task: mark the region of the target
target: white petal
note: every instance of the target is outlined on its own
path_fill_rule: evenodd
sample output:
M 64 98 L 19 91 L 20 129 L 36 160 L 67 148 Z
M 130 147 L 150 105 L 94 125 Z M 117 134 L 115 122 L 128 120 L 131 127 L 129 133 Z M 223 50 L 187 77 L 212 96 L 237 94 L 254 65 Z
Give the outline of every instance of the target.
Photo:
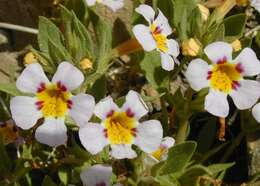
M 121 145 L 111 145 L 111 156 L 117 159 L 124 159 L 126 158 L 131 159 L 136 157 L 137 155 L 135 151 L 133 149 L 132 151 L 131 145 L 119 144 Z
M 86 0 L 87 5 L 90 6 L 94 6 L 96 2 L 96 0 Z
M 140 24 L 137 25 L 133 27 L 133 32 L 136 38 L 141 45 L 145 51 L 150 51 L 154 50 L 157 46 L 155 41 L 151 33 L 150 28 L 144 25 Z
M 147 153 L 151 153 L 157 150 L 159 147 L 162 140 L 163 130 L 161 125 L 159 121 L 157 120 L 148 120 L 150 121 L 146 121 L 138 125 L 137 130 L 137 135 L 135 140 L 135 144 L 142 150 Z
M 234 61 L 236 63 L 241 65 L 242 74 L 245 76 L 252 76 L 260 74 L 260 62 L 257 58 L 256 54 L 255 53 L 252 49 L 248 48 L 244 48 L 241 53 L 238 55 Z
M 131 112 L 137 120 L 148 113 L 148 108 L 144 101 L 142 99 L 140 95 L 136 92 L 132 90 L 130 90 L 126 96 L 126 101 L 122 107 L 122 110 Z
M 218 91 L 210 90 L 209 94 L 206 96 L 205 101 L 205 106 L 204 106 L 207 111 L 212 114 L 219 117 L 226 117 L 229 113 L 229 105 L 227 99 L 227 95 L 224 93 Z
M 103 0 L 101 3 L 107 6 L 111 9 L 112 9 L 112 11 L 116 12 L 116 11 L 124 6 L 124 0 Z
M 42 117 L 42 115 L 41 113 L 37 108 L 35 104 L 37 102 L 36 98 L 34 98 L 23 96 L 18 96 L 13 98 L 12 98 L 10 102 L 10 109 L 12 114 L 12 118 L 13 118 L 17 126 L 21 127 L 23 129 L 28 129 L 34 126 L 38 120 L 38 119 Z
M 66 144 L 67 138 L 67 129 L 64 123 L 64 119 L 50 119 L 45 118 L 45 120 L 43 124 L 36 129 L 35 136 L 38 142 L 54 147 L 60 146 L 61 145 Z
M 79 129 L 79 137 L 82 144 L 86 149 L 88 151 L 92 154 L 96 154 L 102 151 L 103 148 L 107 145 L 108 145 L 108 141 L 105 137 L 104 131 L 104 127 L 100 124 L 94 123 L 89 123 Z
M 100 101 L 100 102 L 96 104 L 94 111 L 95 115 L 99 117 L 99 118 L 103 120 L 107 118 L 107 115 L 114 111 L 115 111 L 119 110 L 118 106 L 114 103 L 113 99 L 109 96 L 101 100 Z
M 257 101 L 260 96 L 260 83 L 256 81 L 252 80 L 242 80 L 240 81 L 239 82 L 240 86 L 237 90 L 233 90 L 230 94 L 237 108 L 241 110 L 248 109 L 252 107 Z
M 167 53 L 175 57 L 176 57 L 178 56 L 180 52 L 178 42 L 177 44 L 176 40 L 172 39 L 168 39 L 167 44 L 168 48 L 168 52 Z
M 207 79 L 209 69 L 209 65 L 204 61 L 201 59 L 193 59 L 189 64 L 186 72 L 185 75 L 192 89 L 196 90 L 197 91 L 201 90 L 201 89 L 209 86 L 209 83 Z
M 155 16 L 155 12 L 152 7 L 149 6 L 144 4 L 141 4 L 140 6 L 135 9 L 135 11 L 143 16 L 149 23 L 153 22 Z
M 168 149 L 174 146 L 175 142 L 174 138 L 170 137 L 165 137 L 162 139 L 161 146 L 162 146 Z
M 173 57 L 166 53 L 160 52 L 161 60 L 161 64 L 163 69 L 167 71 L 170 71 L 174 69 L 174 61 Z
M 172 30 L 169 24 L 168 20 L 160 10 L 158 8 L 159 13 L 156 19 L 155 20 L 156 27 L 157 26 L 161 27 L 159 28 L 162 29 L 162 34 L 163 34 L 167 36 L 171 34 L 172 32 Z
M 74 66 L 68 62 L 64 62 L 60 63 L 56 72 L 53 77 L 52 81 L 53 83 L 57 83 L 59 82 L 63 85 L 69 90 L 73 90 L 77 88 L 81 85 L 84 80 L 84 77 L 81 71 Z
M 217 63 L 222 61 L 224 60 L 231 61 L 232 59 L 232 46 L 230 44 L 223 42 L 218 41 L 208 45 L 204 50 L 205 53 L 208 57 L 213 63 Z
M 250 5 L 255 8 L 259 13 L 260 11 L 260 1 L 258 0 L 250 0 Z
M 82 126 L 88 122 L 88 121 L 91 117 L 94 111 L 95 105 L 95 101 L 93 96 L 86 94 L 81 93 L 81 94 L 72 97 L 71 99 L 72 103 L 72 107 L 69 112 L 69 114 L 73 119 L 79 126 Z
M 16 85 L 19 90 L 23 92 L 30 93 L 36 93 L 38 88 L 40 87 L 41 83 L 47 84 L 50 82 L 44 73 L 44 72 L 40 64 L 36 63 L 29 65 L 26 67 L 18 78 L 16 82 Z
M 260 103 L 259 103 L 255 105 L 252 110 L 252 113 L 257 122 L 260 123 Z
M 84 186 L 95 186 L 103 184 L 101 183 L 106 184 L 103 186 L 109 186 L 110 179 L 112 175 L 112 167 L 105 166 L 97 164 L 98 165 L 95 165 L 82 171 L 80 175 L 80 177 L 82 181 Z

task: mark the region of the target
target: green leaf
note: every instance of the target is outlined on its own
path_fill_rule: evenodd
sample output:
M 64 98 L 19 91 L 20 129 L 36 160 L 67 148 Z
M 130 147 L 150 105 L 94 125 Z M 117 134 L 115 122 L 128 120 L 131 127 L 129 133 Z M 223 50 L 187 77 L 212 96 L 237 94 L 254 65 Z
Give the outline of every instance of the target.
M 57 45 L 63 45 L 62 39 L 62 35 L 59 29 L 56 25 L 46 18 L 40 16 L 39 19 L 39 30 L 38 39 L 39 47 L 42 52 L 48 53 L 49 51 L 49 40 L 50 40 Z
M 188 164 L 192 157 L 196 149 L 196 142 L 190 141 L 188 141 L 181 144 L 179 144 L 170 149 L 168 153 L 168 157 L 161 169 L 161 175 L 169 174 L 173 173 L 176 174 L 182 172 Z
M 51 178 L 49 176 L 45 176 L 45 177 L 42 183 L 42 186 L 59 186 L 54 182 L 53 182 Z
M 11 165 L 12 167 L 11 161 L 8 154 L 7 153 L 6 149 L 5 149 L 3 136 L 0 133 L 0 179 L 1 177 L 1 176 L 6 175 L 11 169 Z
M 194 186 L 200 186 L 199 179 L 200 176 L 207 175 L 212 175 L 212 173 L 208 168 L 201 165 L 197 165 L 190 168 L 178 179 L 181 184 L 181 185 Z
M 0 91 L 1 91 L 13 96 L 25 95 L 25 94 L 19 91 L 16 87 L 15 83 L 0 83 Z
M 237 14 L 229 17 L 224 20 L 225 30 L 225 36 L 227 41 L 232 41 L 241 37 L 242 37 L 245 28 L 246 20 L 246 15 L 244 14 Z
M 223 163 L 221 164 L 213 164 L 209 166 L 208 167 L 209 170 L 214 174 L 221 172 L 226 170 L 236 164 L 234 163 Z
M 57 65 L 63 61 L 72 61 L 71 57 L 67 50 L 66 49 L 63 45 L 58 45 L 52 41 L 50 39 L 48 44 L 49 50 L 49 54 L 54 63 Z
M 83 21 L 87 18 L 88 14 L 87 8 L 85 4 L 85 1 L 83 0 L 66 0 L 65 3 L 66 8 L 70 10 L 74 10 L 72 11 L 76 13 L 76 14 L 79 19 L 79 20 Z
M 65 168 L 61 168 L 60 170 L 59 168 L 58 175 L 60 180 L 64 185 L 68 185 L 68 173 Z
M 144 72 L 145 76 L 148 81 L 153 87 L 157 89 L 160 88 L 166 88 L 169 82 L 169 72 L 164 71 L 161 66 L 161 59 L 159 53 L 156 51 L 153 52 L 145 53 L 145 55 L 143 59 L 140 63 L 140 66 L 141 68 Z
M 103 76 L 95 82 L 92 87 L 90 92 L 91 92 L 92 95 L 96 95 L 95 96 L 96 101 L 98 101 L 105 97 L 107 90 L 107 84 L 106 80 L 107 80 L 105 76 Z
M 158 176 L 154 179 L 162 186 L 180 186 L 180 184 L 173 176 L 169 175 L 166 175 L 162 176 Z

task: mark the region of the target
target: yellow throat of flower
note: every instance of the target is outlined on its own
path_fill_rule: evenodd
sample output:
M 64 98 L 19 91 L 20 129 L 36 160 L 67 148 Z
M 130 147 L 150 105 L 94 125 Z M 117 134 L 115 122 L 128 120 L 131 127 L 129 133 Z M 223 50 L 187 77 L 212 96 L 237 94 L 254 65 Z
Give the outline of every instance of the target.
M 157 47 L 160 51 L 164 52 L 164 53 L 168 51 L 167 40 L 167 36 L 161 33 L 162 29 L 161 31 L 161 28 L 153 23 L 150 28 L 151 28 L 151 32 L 154 39 L 156 41 Z
M 167 148 L 166 148 L 162 146 L 160 146 L 156 151 L 152 153 L 152 156 L 158 160 L 161 160 L 162 156 L 167 153 Z
M 135 118 L 131 116 L 131 112 L 130 114 L 127 112 L 111 112 L 111 113 L 105 121 L 104 123 L 105 131 L 104 130 L 106 138 L 107 137 L 111 144 L 132 144 L 136 133 L 136 130 L 137 122 Z
M 59 83 L 55 84 L 51 84 L 46 86 L 45 84 L 41 84 L 41 85 L 36 96 L 38 100 L 36 103 L 37 108 L 42 112 L 44 118 L 45 117 L 56 117 L 54 118 L 64 117 L 69 109 L 71 108 L 72 104 L 71 99 L 70 101 L 71 93 L 67 91 L 66 87 L 62 85 Z
M 242 76 L 241 77 L 242 68 L 240 64 L 231 64 L 225 61 L 222 61 L 217 64 L 213 65 L 213 66 L 212 70 L 208 72 L 208 79 L 210 82 L 210 86 L 214 89 L 225 93 L 229 93 L 232 90 L 236 90 L 240 85 L 238 81 L 240 80 Z

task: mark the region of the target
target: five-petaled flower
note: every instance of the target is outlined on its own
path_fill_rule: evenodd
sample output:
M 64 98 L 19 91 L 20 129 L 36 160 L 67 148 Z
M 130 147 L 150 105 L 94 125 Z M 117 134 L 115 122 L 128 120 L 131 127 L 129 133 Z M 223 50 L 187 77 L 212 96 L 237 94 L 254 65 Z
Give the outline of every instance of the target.
M 150 26 L 146 26 L 141 24 L 134 26 L 133 30 L 134 34 L 138 41 L 142 46 L 145 51 L 151 51 L 155 49 L 160 52 L 162 68 L 165 70 L 170 71 L 174 69 L 174 58 L 176 58 L 179 54 L 179 46 L 177 42 L 173 39 L 169 39 L 167 38 L 172 32 L 172 30 L 169 24 L 167 19 L 159 9 L 158 8 L 159 13 L 157 17 L 155 19 L 155 12 L 150 6 L 146 5 L 141 5 L 135 9 L 138 13 L 142 15 L 148 22 Z
M 96 3 L 100 3 L 105 5 L 111 9 L 112 11 L 116 12 L 116 11 L 124 6 L 124 0 L 86 0 L 87 5 L 90 6 L 94 6 Z
M 99 164 L 92 166 L 91 167 L 86 169 L 81 172 L 80 177 L 82 181 L 84 186 L 110 186 L 110 179 L 112 175 L 112 167 L 106 166 Z M 121 186 L 123 185 L 119 183 L 114 185 L 112 186 Z
M 250 76 L 256 75 L 260 73 L 260 62 L 257 58 L 253 50 L 249 48 L 243 49 L 241 53 L 232 61 L 232 46 L 224 42 L 216 42 L 207 46 L 204 50 L 205 53 L 212 63 L 210 66 L 208 63 L 201 59 L 195 59 L 191 61 L 189 65 L 186 73 L 186 77 L 190 84 L 193 89 L 197 91 L 201 90 L 202 88 L 209 87 L 209 93 L 206 97 L 204 106 L 207 111 L 216 116 L 222 117 L 226 117 L 229 112 L 229 106 L 227 96 L 230 95 L 236 107 L 241 110 L 248 109 L 254 105 L 258 99 L 260 95 L 260 83 L 256 81 L 252 80 L 245 79 L 245 77 Z
M 138 120 L 143 116 L 147 114 L 148 110 L 147 107 L 138 93 L 134 91 L 129 91 L 126 97 L 126 101 L 120 109 L 113 101 L 111 97 L 107 97 L 99 102 L 96 106 L 94 112 L 96 116 L 102 120 L 101 124 L 95 123 L 90 123 L 80 128 L 79 133 L 80 140 L 83 145 L 90 153 L 95 154 L 99 153 L 106 146 L 110 144 L 111 148 L 111 156 L 118 159 L 129 158 L 133 158 L 137 156 L 136 152 L 131 147 L 133 144 L 136 145 L 145 152 L 150 153 L 154 152 L 159 146 L 161 142 L 163 133 L 161 125 L 158 120 L 151 120 L 145 121 L 140 123 Z
M 16 81 L 16 85 L 19 90 L 25 93 L 31 93 L 35 95 L 34 97 L 22 96 L 17 96 L 11 99 L 10 106 L 12 116 L 18 126 L 24 129 L 29 129 L 35 125 L 40 118 L 44 118 L 43 124 L 36 129 L 35 136 L 39 142 L 52 146 L 58 146 L 67 142 L 67 129 L 64 123 L 65 117 L 67 115 L 71 116 L 79 125 L 82 125 L 89 120 L 93 112 L 95 104 L 95 99 L 91 96 L 83 93 L 73 96 L 70 91 L 75 89 L 80 86 L 84 79 L 83 74 L 78 69 L 68 62 L 62 62 L 54 75 L 51 82 L 47 78 L 41 66 L 37 62 L 26 67 Z

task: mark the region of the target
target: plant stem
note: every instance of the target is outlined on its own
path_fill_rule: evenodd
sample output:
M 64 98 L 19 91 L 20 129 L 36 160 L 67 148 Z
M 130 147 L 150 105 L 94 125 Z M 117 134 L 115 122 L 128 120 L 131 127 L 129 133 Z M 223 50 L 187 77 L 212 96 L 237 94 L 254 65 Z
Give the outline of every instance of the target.
M 189 123 L 188 120 L 185 120 L 181 122 L 180 123 L 176 137 L 176 144 L 178 144 L 184 142 L 186 140 L 188 128 Z
M 23 26 L 13 24 L 0 22 L 0 28 L 2 28 L 14 30 L 28 33 L 35 34 L 37 35 L 38 34 L 38 30 L 36 29 Z

